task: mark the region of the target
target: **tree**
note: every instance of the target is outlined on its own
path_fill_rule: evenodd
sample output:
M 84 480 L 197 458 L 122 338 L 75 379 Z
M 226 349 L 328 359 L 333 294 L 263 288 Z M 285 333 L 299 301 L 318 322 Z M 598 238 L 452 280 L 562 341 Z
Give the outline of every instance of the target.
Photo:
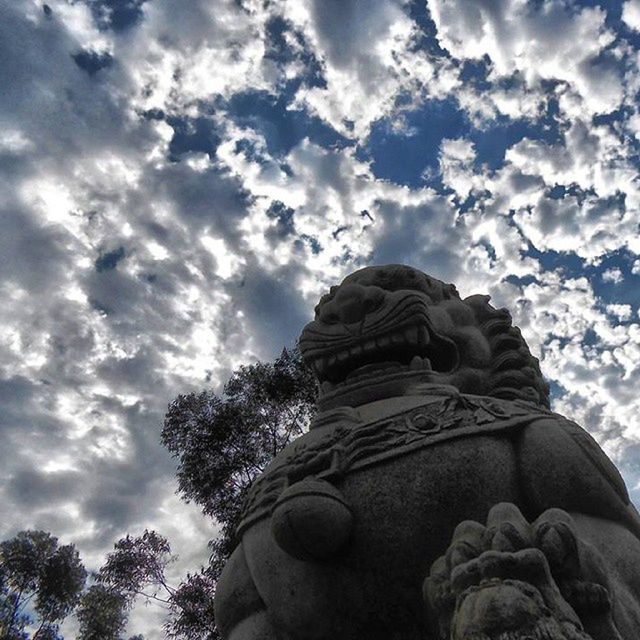
M 139 537 L 126 536 L 117 542 L 95 577 L 95 582 L 84 595 L 78 613 L 80 624 L 80 640 L 118 640 L 126 625 L 129 609 L 138 596 L 164 607 L 168 614 L 165 630 L 170 638 L 194 640 L 218 640 L 213 607 L 216 581 L 225 562 L 235 546 L 235 529 L 238 524 L 243 500 L 252 481 L 281 449 L 307 428 L 314 409 L 315 383 L 310 371 L 304 364 L 298 350 L 286 350 L 272 363 L 258 363 L 242 367 L 231 375 L 220 397 L 209 390 L 179 396 L 170 404 L 165 420 L 161 439 L 178 461 L 177 475 L 180 492 L 185 500 L 197 502 L 206 514 L 215 518 L 221 526 L 220 537 L 210 542 L 211 554 L 209 566 L 189 575 L 176 587 L 168 584 L 165 573 L 173 558 L 168 540 L 156 532 L 146 531 Z
M 146 530 L 141 536 L 135 537 L 128 535 L 115 543 L 113 552 L 109 553 L 103 565 L 95 576 L 96 582 L 102 589 L 100 593 L 96 592 L 82 609 L 79 617 L 86 620 L 86 629 L 80 640 L 90 640 L 103 636 L 109 640 L 115 640 L 126 623 L 127 614 L 136 597 L 141 597 L 148 603 L 157 604 L 166 609 L 168 618 L 165 629 L 169 637 L 180 638 L 199 638 L 203 640 L 212 640 L 218 637 L 211 625 L 213 617 L 213 597 L 215 582 L 205 570 L 195 574 L 188 574 L 185 580 L 176 588 L 168 584 L 165 574 L 166 567 L 174 560 L 168 540 L 156 532 Z
M 79 633 L 79 640 L 120 640 L 120 635 L 127 623 L 127 602 L 126 597 L 108 586 L 96 582 L 83 595 L 77 613 L 77 617 L 80 624 Z
M 3 638 L 14 640 L 28 638 L 24 628 L 31 624 L 38 625 L 31 640 L 51 640 L 59 638 L 57 631 L 58 625 L 77 605 L 86 579 L 86 573 L 74 544 L 58 546 L 58 539 L 45 531 L 21 531 L 13 538 L 0 543 L 0 628 Z
M 23 631 L 30 621 L 29 617 L 24 614 L 17 612 L 17 594 L 9 588 L 3 569 L 0 566 L 0 638 L 8 640 L 27 640 L 27 634 Z
M 162 433 L 162 442 L 178 461 L 177 474 L 179 491 L 185 501 L 194 501 L 202 507 L 204 513 L 215 518 L 221 527 L 218 539 L 210 541 L 211 556 L 209 566 L 189 575 L 170 596 L 171 614 L 165 628 L 171 637 L 195 640 L 215 640 L 219 637 L 215 629 L 213 602 L 216 581 L 227 559 L 237 544 L 235 533 L 240 518 L 243 501 L 253 480 L 288 443 L 307 429 L 314 410 L 316 390 L 314 376 L 302 359 L 298 349 L 286 350 L 272 363 L 259 363 L 239 367 L 225 385 L 221 397 L 210 390 L 178 396 L 169 406 Z
M 165 569 L 173 559 L 168 541 L 158 533 L 145 530 L 141 536 L 135 537 L 128 535 L 116 542 L 114 546 L 114 551 L 108 554 L 103 565 L 94 577 L 95 582 L 83 596 L 77 615 L 80 623 L 80 640 L 118 640 L 127 623 L 129 611 L 136 597 L 141 595 L 147 602 L 152 601 L 160 603 L 169 611 L 170 598 L 174 591 L 166 582 Z M 140 640 L 141 636 L 134 636 L 129 640 Z
M 279 451 L 307 428 L 314 409 L 315 383 L 311 370 L 305 365 L 298 350 L 286 350 L 272 363 L 258 363 L 240 367 L 224 386 L 223 395 L 219 396 L 209 390 L 178 396 L 169 406 L 162 433 L 162 442 L 178 461 L 177 475 L 179 491 L 187 502 L 192 500 L 201 506 L 205 514 L 214 517 L 221 526 L 221 535 L 212 544 L 211 577 L 216 578 L 235 545 L 235 530 L 238 525 L 243 501 L 253 480 Z
M 168 606 L 170 598 L 175 590 L 166 583 L 165 568 L 173 560 L 169 543 L 166 538 L 153 531 L 145 530 L 141 536 L 135 537 L 128 535 L 115 543 L 113 552 L 108 555 L 106 561 L 100 569 L 97 578 L 101 584 L 123 595 L 127 602 L 132 602 L 136 596 L 141 596 L 148 601 L 153 600 Z
M 215 628 L 213 606 L 216 582 L 208 568 L 202 568 L 198 573 L 188 574 L 175 591 L 171 599 L 171 613 L 165 626 L 168 636 L 172 638 L 191 638 L 199 640 L 217 640 L 219 637 Z

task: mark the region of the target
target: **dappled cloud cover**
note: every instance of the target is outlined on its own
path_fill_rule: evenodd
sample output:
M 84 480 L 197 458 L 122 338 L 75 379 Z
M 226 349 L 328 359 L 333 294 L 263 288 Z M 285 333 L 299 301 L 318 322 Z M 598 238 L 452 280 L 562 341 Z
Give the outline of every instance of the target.
M 175 496 L 174 463 L 159 441 L 166 406 L 178 393 L 220 386 L 237 365 L 274 357 L 294 342 L 320 294 L 356 267 L 403 261 L 457 285 L 462 294 L 491 293 L 494 305 L 509 307 L 552 385 L 552 407 L 583 424 L 620 466 L 637 505 L 640 501 L 640 175 L 640 0 L 47 0 L 0 1 L 0 340 L 1 518 L 3 539 L 24 528 L 41 528 L 78 547 L 88 568 L 96 568 L 117 538 L 152 527 L 167 536 L 181 559 L 169 569 L 176 578 L 206 562 L 215 524 Z M 129 630 L 152 640 L 162 637 L 159 614 L 141 606 L 133 614 Z

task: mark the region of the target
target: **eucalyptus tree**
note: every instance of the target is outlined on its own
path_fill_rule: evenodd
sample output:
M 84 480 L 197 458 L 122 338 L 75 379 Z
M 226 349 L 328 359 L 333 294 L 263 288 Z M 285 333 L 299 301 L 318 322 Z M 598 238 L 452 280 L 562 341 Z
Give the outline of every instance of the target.
M 0 542 L 0 637 L 10 640 L 21 640 L 29 637 L 28 629 L 35 628 L 31 636 L 31 640 L 53 640 L 59 638 L 58 625 L 71 613 L 78 603 L 85 584 L 87 573 L 73 544 L 59 545 L 57 538 L 44 531 L 29 530 L 20 532 L 10 539 Z

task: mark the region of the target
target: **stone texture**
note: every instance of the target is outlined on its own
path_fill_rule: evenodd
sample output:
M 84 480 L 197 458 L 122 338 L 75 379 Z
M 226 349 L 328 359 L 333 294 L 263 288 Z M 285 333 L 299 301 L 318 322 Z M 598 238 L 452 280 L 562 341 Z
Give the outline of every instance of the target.
M 535 360 L 507 311 L 494 309 L 485 295 L 461 299 L 454 288 L 407 266 L 392 265 L 366 268 L 351 275 L 320 300 L 314 321 L 305 326 L 299 345 L 319 380 L 318 413 L 310 431 L 281 452 L 252 486 L 239 529 L 241 541 L 220 578 L 216 595 L 216 617 L 226 640 L 272 639 L 465 640 L 589 640 L 637 639 L 640 628 L 640 520 L 615 467 L 586 432 L 570 420 L 549 411 L 548 387 Z

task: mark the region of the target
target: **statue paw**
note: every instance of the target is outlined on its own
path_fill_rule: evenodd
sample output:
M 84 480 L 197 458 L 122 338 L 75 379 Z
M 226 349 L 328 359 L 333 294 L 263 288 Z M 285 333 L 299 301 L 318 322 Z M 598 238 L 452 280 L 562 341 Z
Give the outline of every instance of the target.
M 544 554 L 548 561 L 553 576 L 563 596 L 580 615 L 607 614 L 611 609 L 611 600 L 609 595 L 607 573 L 601 558 L 595 549 L 581 541 L 576 532 L 573 520 L 569 514 L 559 509 L 548 509 L 533 524 L 535 544 Z
M 585 640 L 589 637 L 585 632 L 578 614 L 585 608 L 597 608 L 604 613 L 610 609 L 610 602 L 605 580 L 593 581 L 598 573 L 590 562 L 586 577 L 580 544 L 570 516 L 557 509 L 548 510 L 533 523 L 529 523 L 515 505 L 503 503 L 493 507 L 488 514 L 486 525 L 471 521 L 464 521 L 455 529 L 451 543 L 445 554 L 436 560 L 424 585 L 424 597 L 440 638 L 458 640 L 476 638 L 483 640 L 529 638 L 544 638 L 556 640 Z

